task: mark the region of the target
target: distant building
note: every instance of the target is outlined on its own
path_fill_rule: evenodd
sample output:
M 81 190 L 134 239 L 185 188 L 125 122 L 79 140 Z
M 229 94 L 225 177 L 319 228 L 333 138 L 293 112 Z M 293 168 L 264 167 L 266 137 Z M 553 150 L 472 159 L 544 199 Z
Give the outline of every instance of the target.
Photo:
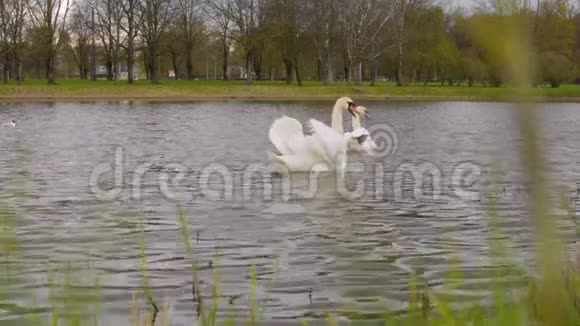
M 246 79 L 247 76 L 245 67 L 238 65 L 230 65 L 228 68 L 228 75 L 230 79 Z
M 99 78 L 101 78 L 105 79 L 107 76 L 107 67 L 102 65 L 96 67 L 96 73 L 95 71 L 97 78 L 101 79 Z
M 96 67 L 96 75 L 98 79 L 106 79 L 107 77 L 107 67 L 102 65 Z M 122 63 L 120 64 L 120 68 L 119 79 L 122 80 L 128 80 L 128 74 L 127 67 L 126 63 Z M 135 80 L 139 80 L 140 78 L 141 73 L 140 68 L 138 65 L 134 65 L 133 70 L 133 79 Z

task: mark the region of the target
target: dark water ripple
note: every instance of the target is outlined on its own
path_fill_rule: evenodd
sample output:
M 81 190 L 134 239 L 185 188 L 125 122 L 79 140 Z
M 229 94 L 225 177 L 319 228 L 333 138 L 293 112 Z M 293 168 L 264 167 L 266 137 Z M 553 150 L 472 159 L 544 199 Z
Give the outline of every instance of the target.
M 103 324 L 126 324 L 134 293 L 139 298 L 138 305 L 144 308 L 141 252 L 143 239 L 151 288 L 158 302 L 168 304 L 175 325 L 189 324 L 196 312 L 192 302 L 191 271 L 175 210 L 179 203 L 185 212 L 201 280 L 200 291 L 210 301 L 216 269 L 220 279 L 220 304 L 225 318 L 230 312 L 242 317 L 249 315 L 251 266 L 256 266 L 256 298 L 267 319 L 281 320 L 305 316 L 320 317 L 331 311 L 343 316 L 379 316 L 387 305 L 390 311 L 404 310 L 409 296 L 409 274 L 414 273 L 437 293 L 449 295 L 458 305 L 488 299 L 490 281 L 517 288 L 524 280 L 520 271 L 497 277 L 503 263 L 489 257 L 488 239 L 502 239 L 515 254 L 514 261 L 523 265 L 533 264 L 533 231 L 526 216 L 525 189 L 517 156 L 519 140 L 509 105 L 489 103 L 368 103 L 375 124 L 387 123 L 397 131 L 399 151 L 382 161 L 354 155 L 350 162 L 363 170 L 347 175 L 347 187 L 354 187 L 360 179 L 366 187 L 362 197 L 348 198 L 337 192 L 334 176 L 321 176 L 315 198 L 293 197 L 288 201 L 280 194 L 284 179 L 243 178 L 249 165 L 262 169 L 269 146 L 267 131 L 272 120 L 286 113 L 305 121 L 311 116 L 327 122 L 331 105 L 316 103 L 184 103 L 180 104 L 112 103 L 1 104 L 0 121 L 15 118 L 21 125 L 15 129 L 0 129 L 0 208 L 17 214 L 13 230 L 22 251 L 19 261 L 2 266 L 14 268 L 4 274 L 12 278 L 0 305 L 26 307 L 29 314 L 45 314 L 60 297 L 50 289 L 64 286 L 63 271 L 68 269 L 76 276 L 75 290 L 86 293 L 92 291 L 97 277 L 101 291 Z M 552 179 L 565 190 L 563 194 L 576 209 L 578 175 L 576 164 L 580 159 L 580 113 L 574 104 L 549 104 L 540 112 Z M 496 196 L 497 230 L 491 231 L 485 181 L 472 185 L 481 191 L 477 198 L 460 198 L 452 192 L 451 175 L 459 164 L 467 162 L 478 165 L 483 172 L 499 172 Z M 100 164 L 114 162 L 116 148 L 123 147 L 123 190 L 114 202 L 101 202 L 89 189 L 89 175 Z M 442 171 L 442 197 L 413 198 L 413 180 L 404 179 L 400 190 L 394 177 L 402 164 L 422 164 L 428 162 Z M 574 228 L 562 209 L 554 211 L 559 228 L 573 242 Z M 306 175 L 292 177 L 294 194 L 309 189 Z M 210 167 L 230 171 L 232 184 L 204 172 Z M 462 280 L 449 281 L 450 256 L 461 269 Z M 169 179 L 168 187 L 174 197 L 169 199 L 160 188 L 160 179 Z M 0 312 L 0 319 L 13 319 L 26 313 Z M 99 181 L 110 188 L 115 183 L 111 173 Z M 142 175 L 141 189 L 132 189 L 133 180 Z M 274 195 L 264 197 L 263 190 L 271 185 Z M 383 181 L 376 177 L 379 168 Z

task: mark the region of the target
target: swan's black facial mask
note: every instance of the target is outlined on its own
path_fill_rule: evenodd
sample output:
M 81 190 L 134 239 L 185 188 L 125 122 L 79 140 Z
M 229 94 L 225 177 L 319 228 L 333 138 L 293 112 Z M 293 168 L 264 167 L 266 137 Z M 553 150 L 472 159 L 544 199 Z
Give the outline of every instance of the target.
M 357 106 L 352 102 L 348 102 L 348 112 L 354 117 L 356 117 L 356 113 L 359 113 L 357 112 L 355 113 Z

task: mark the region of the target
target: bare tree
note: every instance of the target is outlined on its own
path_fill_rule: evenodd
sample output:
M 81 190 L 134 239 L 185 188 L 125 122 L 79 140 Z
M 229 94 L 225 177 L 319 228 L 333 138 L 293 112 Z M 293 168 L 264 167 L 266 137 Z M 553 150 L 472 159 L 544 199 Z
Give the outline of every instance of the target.
M 185 50 L 187 79 L 193 79 L 193 51 L 196 38 L 203 32 L 204 24 L 201 18 L 202 8 L 200 0 L 177 0 L 177 7 L 179 16 L 176 24 L 179 32 L 179 38 L 184 40 L 183 45 Z
M 227 13 L 234 24 L 232 25 L 235 27 L 233 35 L 237 45 L 243 50 L 245 56 L 246 70 L 246 80 L 248 84 L 252 84 L 253 80 L 253 74 L 259 48 L 258 45 L 260 34 L 259 35 L 260 12 L 262 8 L 262 0 L 227 0 Z
M 479 11 L 498 14 L 501 15 L 508 15 L 516 13 L 524 12 L 528 10 L 532 9 L 533 5 L 531 0 L 476 0 L 476 6 Z M 541 6 L 542 0 L 536 0 L 537 9 Z
M 405 33 L 406 23 L 408 18 L 409 12 L 416 8 L 420 6 L 432 5 L 436 1 L 430 0 L 397 0 L 396 13 L 398 16 L 397 51 L 397 59 L 398 63 L 397 68 L 397 86 L 402 86 L 406 84 L 404 76 L 404 53 Z
M 111 81 L 114 77 L 114 72 L 113 53 L 115 45 L 114 34 L 115 23 L 114 20 L 115 0 L 92 0 L 92 5 L 95 10 L 97 21 L 96 29 L 95 31 L 100 40 L 100 44 L 104 52 L 105 60 L 105 64 L 107 72 L 107 79 Z
M 309 1 L 305 2 L 306 6 L 304 13 L 308 19 L 309 28 L 317 53 L 318 60 L 321 65 L 321 73 L 323 76 L 323 82 L 326 86 L 335 84 L 334 68 L 337 13 L 339 4 L 337 0 L 318 0 L 316 1 Z
M 139 4 L 139 0 L 122 0 L 121 4 L 126 20 L 125 24 L 121 24 L 121 28 L 122 28 L 127 40 L 125 49 L 127 54 L 126 59 L 128 78 L 128 83 L 132 84 L 134 81 L 135 50 L 135 40 L 138 34 L 138 30 L 136 24 L 138 23 L 139 15 L 136 14 Z
M 229 4 L 228 0 L 207 0 L 205 3 L 204 10 L 207 16 L 209 17 L 211 26 L 214 34 L 218 40 L 220 45 L 222 56 L 222 75 L 223 80 L 229 80 L 229 74 L 228 70 L 229 66 L 229 57 L 232 44 L 232 26 L 233 24 L 231 16 L 229 13 Z
M 292 83 L 293 75 L 295 73 L 298 85 L 302 85 L 301 76 L 299 66 L 299 59 L 301 48 L 305 42 L 305 30 L 304 25 L 306 20 L 302 19 L 303 2 L 298 0 L 268 0 L 265 7 L 267 20 L 267 29 L 280 49 L 282 59 L 286 69 L 286 80 L 287 84 Z
M 9 32 L 14 61 L 16 62 L 16 79 L 19 86 L 23 80 L 22 68 L 23 64 L 22 54 L 23 44 L 23 33 L 27 20 L 27 9 L 29 5 L 29 0 L 12 0 L 13 6 L 11 10 L 11 18 L 12 16 Z
M 8 31 L 9 26 L 10 22 L 10 5 L 9 1 L 5 0 L 0 0 L 0 53 L 4 59 L 3 72 L 3 80 L 6 84 L 10 78 L 9 74 L 10 70 L 9 68 L 10 56 L 10 45 Z
M 46 55 L 45 61 L 46 75 L 49 84 L 55 84 L 55 60 L 57 52 L 61 44 L 60 38 L 64 33 L 66 25 L 66 21 L 70 6 L 70 0 L 34 0 L 29 7 L 29 10 L 34 26 L 42 30 Z
M 395 6 L 396 2 L 393 0 L 358 0 L 356 1 L 344 1 L 341 6 L 338 16 L 339 25 L 341 30 L 340 34 L 344 42 L 346 56 L 345 60 L 348 71 L 346 78 L 348 82 L 352 82 L 352 75 L 353 69 L 355 74 L 355 81 L 358 85 L 362 80 L 362 65 L 363 61 L 372 61 L 392 44 L 376 45 L 381 35 L 384 33 L 388 22 L 392 21 L 395 11 Z
M 163 53 L 169 54 L 173 71 L 174 71 L 176 81 L 180 77 L 181 53 L 184 52 L 185 48 L 181 38 L 181 31 L 180 27 L 175 24 L 171 24 L 167 31 L 164 31 L 161 40 L 163 50 L 164 49 Z
M 170 21 L 170 14 L 172 9 L 170 0 L 143 0 L 139 2 L 140 22 L 139 27 L 140 33 L 147 47 L 148 68 L 150 80 L 154 83 L 159 83 L 158 59 L 160 48 L 160 38 Z
M 5 83 L 14 75 L 19 84 L 22 82 L 22 56 L 21 52 L 23 44 L 23 31 L 26 23 L 28 4 L 27 0 L 0 0 L 0 51 L 4 60 L 3 79 Z M 14 74 L 11 73 L 14 69 Z M 16 65 L 14 68 L 14 62 Z
M 121 50 L 128 33 L 122 33 L 125 22 L 124 7 L 122 1 L 114 0 L 95 0 L 95 6 L 98 17 L 99 25 L 99 32 L 106 55 L 107 63 L 107 79 L 114 79 L 116 85 L 120 83 L 120 68 Z
M 68 27 L 71 35 L 71 52 L 79 71 L 79 77 L 82 79 L 87 79 L 89 72 L 90 41 L 92 32 L 91 29 L 91 23 L 86 3 L 80 3 L 73 9 Z

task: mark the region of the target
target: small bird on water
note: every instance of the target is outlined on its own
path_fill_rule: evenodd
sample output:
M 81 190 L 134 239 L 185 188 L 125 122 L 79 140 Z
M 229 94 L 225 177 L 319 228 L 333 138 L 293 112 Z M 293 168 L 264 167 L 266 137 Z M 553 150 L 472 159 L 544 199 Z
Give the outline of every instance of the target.
M 16 120 L 12 120 L 8 122 L 3 124 L 3 126 L 12 127 L 16 127 Z

